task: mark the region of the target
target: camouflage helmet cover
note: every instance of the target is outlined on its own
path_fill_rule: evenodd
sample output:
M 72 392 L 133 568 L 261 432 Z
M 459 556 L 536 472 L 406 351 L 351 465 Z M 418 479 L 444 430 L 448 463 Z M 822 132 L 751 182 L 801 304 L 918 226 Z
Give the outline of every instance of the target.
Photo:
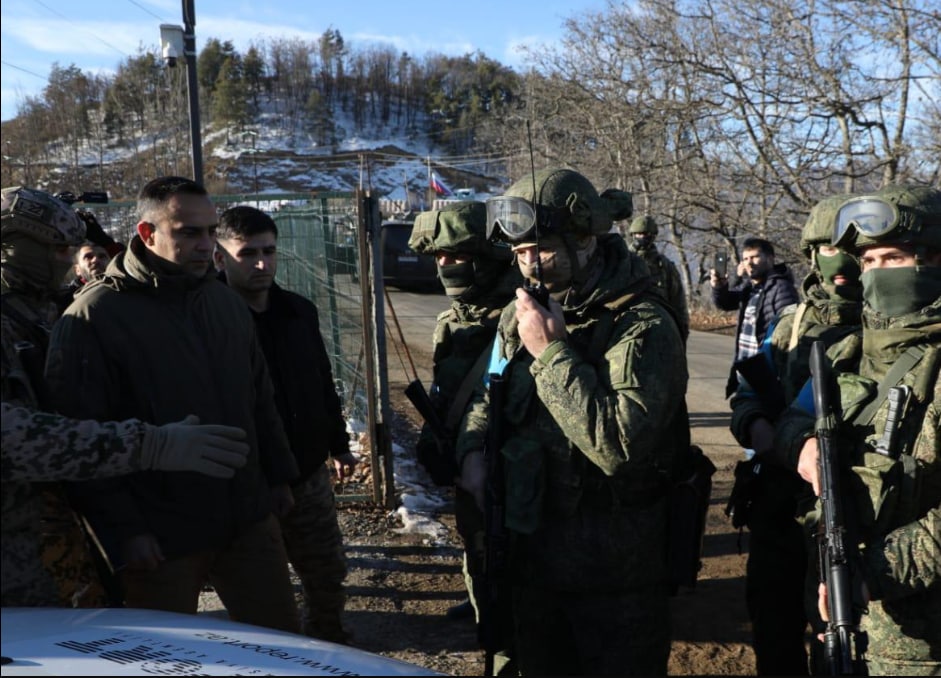
M 628 232 L 632 234 L 637 233 L 649 233 L 655 236 L 658 232 L 658 226 L 653 217 L 648 215 L 634 219 L 630 225 Z
M 536 190 L 535 203 L 537 208 L 548 209 L 554 214 L 563 216 L 558 225 L 562 231 L 570 231 L 585 235 L 607 233 L 612 227 L 612 214 L 591 182 L 581 174 L 573 170 L 560 168 L 553 168 L 537 171 L 534 178 L 528 175 L 518 180 L 507 189 L 505 196 L 522 198 L 528 201 L 533 201 L 533 191 L 534 183 Z
M 422 212 L 416 216 L 409 242 L 409 247 L 422 254 L 432 254 L 440 250 L 473 255 L 498 256 L 505 251 L 507 257 L 511 256 L 509 249 L 489 242 L 486 237 L 486 205 L 479 201 L 460 201 L 445 205 L 442 209 Z
M 841 205 L 841 211 L 854 203 L 870 200 L 877 200 L 889 204 L 895 211 L 895 221 L 881 233 L 870 235 L 853 228 L 850 241 L 847 247 L 857 251 L 861 248 L 886 243 L 906 243 L 926 246 L 936 250 L 941 250 L 941 190 L 927 186 L 892 184 L 872 193 L 858 195 Z M 836 242 L 843 233 L 847 226 L 839 221 L 840 214 L 833 237 Z
M 80 244 L 85 240 L 86 224 L 70 206 L 45 192 L 18 186 L 2 189 L 2 204 L 0 233 L 3 239 L 14 233 L 22 233 L 35 240 L 48 245 L 66 245 L 75 246 Z
M 811 209 L 806 222 L 802 230 L 800 244 L 801 250 L 807 259 L 811 257 L 814 246 L 825 244 L 830 245 L 839 209 L 853 194 L 837 194 L 820 199 Z

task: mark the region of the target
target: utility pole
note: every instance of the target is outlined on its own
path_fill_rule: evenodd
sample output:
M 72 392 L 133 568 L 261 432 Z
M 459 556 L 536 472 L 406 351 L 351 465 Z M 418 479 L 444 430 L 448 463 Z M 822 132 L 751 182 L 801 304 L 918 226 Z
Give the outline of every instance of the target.
M 187 93 L 189 108 L 193 177 L 196 182 L 203 186 L 203 167 L 198 98 L 198 87 L 194 28 L 195 22 L 193 4 L 194 0 L 182 0 L 185 28 L 172 24 L 160 24 L 162 56 L 168 67 L 173 68 L 181 56 L 185 59 L 187 74 Z
M 192 148 L 193 171 L 194 179 L 198 184 L 203 185 L 203 166 L 199 109 L 198 98 L 198 88 L 195 33 L 195 15 L 194 0 L 182 0 L 182 6 L 184 26 L 184 55 L 186 59 L 188 82 L 188 94 Z

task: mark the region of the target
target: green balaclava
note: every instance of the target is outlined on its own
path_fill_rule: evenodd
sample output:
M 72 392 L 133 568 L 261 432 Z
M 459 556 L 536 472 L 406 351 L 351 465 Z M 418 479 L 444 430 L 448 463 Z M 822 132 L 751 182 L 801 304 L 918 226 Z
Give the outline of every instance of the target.
M 2 240 L 2 264 L 4 268 L 13 270 L 26 285 L 38 291 L 53 292 L 59 288 L 71 266 L 71 258 L 56 255 L 58 249 L 80 245 L 85 237 L 86 225 L 69 205 L 44 192 L 21 187 L 2 188 L 2 208 L 0 217 Z
M 857 258 L 841 250 L 829 255 L 820 252 L 818 246 L 814 248 L 813 259 L 814 268 L 818 271 L 822 286 L 830 296 L 837 296 L 848 299 L 859 299 L 861 286 L 860 279 L 861 270 Z M 837 285 L 834 281 L 839 275 L 847 279 L 844 284 Z
M 862 274 L 863 297 L 867 305 L 874 311 L 885 318 L 897 318 L 920 310 L 941 299 L 941 266 L 922 266 L 918 265 L 913 267 L 879 268 L 868 270 Z
M 839 194 L 824 198 L 813 206 L 801 234 L 801 249 L 805 256 L 810 259 L 821 285 L 828 295 L 857 301 L 861 298 L 860 269 L 857 258 L 841 249 L 832 254 L 824 254 L 820 252 L 821 246 L 831 245 L 836 216 L 840 207 L 850 198 L 852 194 Z M 843 276 L 847 281 L 839 286 L 833 280 L 838 276 Z
M 486 206 L 480 201 L 461 201 L 448 204 L 440 210 L 433 210 L 421 213 L 416 218 L 409 244 L 412 249 L 421 254 L 432 254 L 444 252 L 470 257 L 467 261 L 446 265 L 437 264 L 439 278 L 449 298 L 458 302 L 472 304 L 484 297 L 508 269 L 512 256 L 508 246 L 503 243 L 491 243 L 486 238 Z

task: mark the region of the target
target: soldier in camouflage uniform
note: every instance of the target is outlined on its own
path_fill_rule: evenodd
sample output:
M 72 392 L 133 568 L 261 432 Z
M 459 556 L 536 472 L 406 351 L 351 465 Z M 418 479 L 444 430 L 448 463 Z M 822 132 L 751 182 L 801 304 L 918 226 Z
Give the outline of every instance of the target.
M 433 381 L 431 385 L 431 401 L 449 436 L 447 440 L 437 441 L 430 425 L 423 426 L 416 448 L 417 457 L 438 485 L 452 485 L 457 472 L 452 458 L 457 429 L 475 387 L 481 382 L 500 313 L 522 281 L 518 269 L 511 264 L 512 253 L 506 243 L 492 243 L 486 236 L 486 209 L 483 202 L 463 201 L 449 204 L 441 209 L 421 213 L 416 218 L 409 244 L 416 252 L 435 255 L 439 278 L 451 302 L 451 307 L 438 316 L 433 339 Z M 455 514 L 458 528 L 465 545 L 464 568 L 472 615 L 476 607 L 473 582 L 483 567 L 483 517 L 469 494 L 456 487 Z M 448 615 L 461 616 L 461 608 L 456 606 Z
M 689 337 L 689 315 L 686 297 L 680 274 L 675 264 L 656 249 L 655 240 L 658 233 L 658 225 L 652 216 L 644 216 L 633 219 L 628 230 L 628 248 L 643 258 L 647 264 L 655 281 L 655 289 L 660 292 L 675 313 L 684 341 Z
M 502 197 L 488 199 L 488 222 L 513 244 L 521 272 L 527 280 L 543 282 L 551 297 L 545 309 L 522 287 L 501 315 L 491 372 L 503 368 L 506 406 L 498 414 L 507 433 L 499 450 L 506 469 L 505 523 L 510 535 L 509 559 L 516 655 L 522 675 L 665 675 L 670 648 L 669 591 L 667 571 L 667 494 L 676 450 L 690 443 L 684 403 L 687 379 L 684 345 L 677 324 L 660 296 L 651 291 L 652 278 L 644 261 L 630 252 L 619 233 L 609 233 L 613 219 L 630 217 L 629 194 L 620 193 L 606 202 L 583 175 L 568 169 L 548 169 L 516 182 Z M 463 423 L 456 451 L 462 467 L 460 482 L 483 506 L 488 393 L 480 389 Z
M 739 520 L 746 519 L 750 532 L 746 580 L 746 594 L 758 675 L 800 675 L 808 672 L 805 638 L 808 615 L 816 610 L 815 589 L 813 606 L 806 610 L 803 601 L 808 552 L 804 533 L 795 517 L 814 507 L 810 489 L 792 469 L 765 463 L 773 443 L 773 416 L 747 384 L 740 386 L 731 401 L 732 412 L 731 431 L 739 443 L 756 451 L 755 461 L 748 464 L 748 473 L 736 473 L 737 510 L 748 516 L 735 516 Z M 828 347 L 860 331 L 862 300 L 859 265 L 855 258 L 830 244 L 836 212 L 849 196 L 839 195 L 822 200 L 812 209 L 801 236 L 802 250 L 813 266 L 802 285 L 802 301 L 783 310 L 772 332 L 769 357 L 783 388 L 785 403 L 794 401 L 808 382 L 810 347 L 815 340 L 823 340 Z M 852 367 L 861 347 L 858 338 L 843 342 L 841 359 Z
M 231 468 L 243 464 L 248 452 L 241 429 L 173 424 L 167 427 L 154 427 L 135 420 L 118 423 L 79 422 L 41 411 L 44 395 L 42 368 L 54 306 L 50 301 L 70 263 L 69 246 L 83 239 L 86 226 L 67 205 L 42 192 L 18 187 L 2 190 L 2 323 L 0 365 L 2 400 L 2 606 L 86 606 L 103 602 L 82 532 L 57 481 L 105 477 L 147 468 L 199 470 L 214 475 L 232 474 Z
M 941 365 L 941 191 L 933 188 L 889 186 L 875 193 L 858 196 L 843 204 L 837 215 L 833 242 L 859 254 L 863 292 L 863 353 L 856 372 L 838 374 L 841 406 L 840 452 L 850 458 L 841 485 L 849 513 L 855 516 L 857 528 L 853 541 L 860 543 L 863 596 L 869 598 L 867 614 L 862 617 L 862 629 L 868 633 L 867 669 L 871 675 L 939 675 L 941 668 L 941 468 L 939 429 L 941 422 L 941 383 L 938 378 Z M 775 445 L 819 495 L 818 452 L 812 417 L 800 408 L 790 408 L 776 428 Z M 902 387 L 904 396 L 897 441 L 887 455 L 876 451 L 887 424 L 888 402 L 884 395 L 891 387 Z

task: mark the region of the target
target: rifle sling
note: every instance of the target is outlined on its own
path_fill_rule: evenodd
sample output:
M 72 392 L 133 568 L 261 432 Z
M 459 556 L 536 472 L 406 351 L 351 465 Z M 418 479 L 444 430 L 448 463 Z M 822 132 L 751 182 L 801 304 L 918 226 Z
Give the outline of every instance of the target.
M 871 422 L 882 403 L 886 400 L 889 389 L 897 385 L 907 373 L 914 368 L 925 354 L 925 348 L 921 346 L 911 346 L 899 357 L 879 384 L 876 397 L 865 406 L 853 419 L 853 423 L 865 426 Z
M 465 411 L 468 402 L 473 391 L 482 380 L 484 371 L 489 361 L 492 349 L 493 342 L 491 341 L 480 355 L 470 371 L 466 374 L 448 410 L 445 422 L 445 429 L 452 432 L 456 430 Z

